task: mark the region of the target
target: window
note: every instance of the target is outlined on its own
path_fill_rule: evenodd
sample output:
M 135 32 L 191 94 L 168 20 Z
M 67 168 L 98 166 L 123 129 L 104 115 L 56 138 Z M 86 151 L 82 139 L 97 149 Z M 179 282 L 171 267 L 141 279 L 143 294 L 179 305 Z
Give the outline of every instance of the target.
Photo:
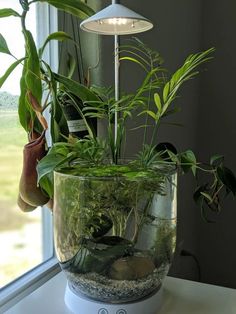
M 21 172 L 23 146 L 27 141 L 26 134 L 18 122 L 17 109 L 17 105 L 19 93 L 19 80 L 22 69 L 21 64 L 11 75 L 0 90 L 0 214 L 0 245 L 1 249 L 0 268 L 0 287 L 3 287 L 36 266 L 52 257 L 53 255 L 52 232 L 52 218 L 48 208 L 37 209 L 31 213 L 22 213 L 16 204 L 18 192 L 18 184 Z M 56 16 L 55 12 L 45 4 L 37 4 L 32 5 L 27 20 L 27 26 L 41 45 L 47 34 L 56 29 Z M 0 32 L 6 40 L 10 51 L 18 58 L 24 57 L 24 44 L 20 26 L 20 21 L 17 17 L 0 18 Z M 0 53 L 0 77 L 4 74 L 6 70 L 14 60 L 10 56 Z M 5 8 L 11 8 L 21 13 L 21 7 L 18 0 L 1 0 L 0 5 L 0 9 Z M 52 59 L 55 64 L 58 58 L 50 56 L 57 50 L 52 46 L 47 50 L 48 62 Z M 49 16 L 54 16 L 49 24 Z

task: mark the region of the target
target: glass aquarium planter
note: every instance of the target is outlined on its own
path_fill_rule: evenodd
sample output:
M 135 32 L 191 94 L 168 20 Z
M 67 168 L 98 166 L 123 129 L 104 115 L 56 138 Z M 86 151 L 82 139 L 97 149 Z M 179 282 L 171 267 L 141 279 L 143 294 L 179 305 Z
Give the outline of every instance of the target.
M 62 269 L 67 276 L 69 287 L 75 294 L 82 295 L 94 300 L 109 303 L 122 303 L 136 301 L 151 294 L 159 289 L 169 269 L 175 247 L 176 237 L 176 174 L 172 172 L 168 174 L 155 172 L 149 173 L 141 172 L 137 174 L 130 171 L 122 175 L 94 176 L 94 171 L 92 176 L 82 176 L 67 174 L 60 172 L 54 172 L 54 232 L 56 253 Z

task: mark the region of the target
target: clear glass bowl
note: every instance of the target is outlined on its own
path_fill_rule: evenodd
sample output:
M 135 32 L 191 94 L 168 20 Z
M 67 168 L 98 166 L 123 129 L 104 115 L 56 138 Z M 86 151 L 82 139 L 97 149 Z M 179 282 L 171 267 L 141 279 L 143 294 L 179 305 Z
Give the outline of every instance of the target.
M 160 288 L 162 281 L 169 269 L 175 247 L 176 237 L 176 174 L 159 174 L 149 177 L 140 175 L 140 178 L 129 176 L 100 177 L 78 176 L 54 172 L 54 232 L 56 253 L 62 269 L 67 277 L 70 289 L 75 293 L 84 295 L 92 299 L 109 303 L 121 303 L 139 300 Z

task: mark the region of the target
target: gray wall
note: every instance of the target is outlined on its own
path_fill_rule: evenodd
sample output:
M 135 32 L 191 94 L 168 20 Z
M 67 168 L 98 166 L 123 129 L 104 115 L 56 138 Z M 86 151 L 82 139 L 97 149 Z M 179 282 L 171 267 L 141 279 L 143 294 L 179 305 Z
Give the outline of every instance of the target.
M 235 89 L 236 80 L 235 76 L 236 64 L 235 52 L 236 50 L 236 39 L 235 35 L 236 23 L 236 4 L 235 0 L 220 1 L 221 0 L 209 0 L 204 2 L 202 18 L 202 46 L 204 49 L 212 46 L 216 47 L 215 59 L 208 65 L 208 71 L 201 75 L 199 104 L 197 148 L 199 154 L 199 158 L 207 160 L 211 154 L 218 153 L 225 155 L 227 165 L 236 173 L 236 149 L 235 145 L 236 127 L 235 122 L 236 112 Z M 236 253 L 234 249 L 234 245 L 236 241 L 236 231 L 235 227 L 236 215 L 236 204 L 231 200 L 226 200 L 223 212 L 218 217 L 214 217 L 217 223 L 209 225 L 204 224 L 200 219 L 196 220 L 197 255 L 202 266 L 202 281 L 228 286 L 236 288 L 236 273 L 235 269 L 236 261 Z

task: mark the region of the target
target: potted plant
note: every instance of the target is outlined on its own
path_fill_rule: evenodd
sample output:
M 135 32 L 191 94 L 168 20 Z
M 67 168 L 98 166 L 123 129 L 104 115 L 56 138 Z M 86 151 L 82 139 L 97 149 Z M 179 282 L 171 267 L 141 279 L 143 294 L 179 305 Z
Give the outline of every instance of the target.
M 178 109 L 173 106 L 173 101 L 177 96 L 181 85 L 198 74 L 196 69 L 202 64 L 210 60 L 213 49 L 189 56 L 181 67 L 168 79 L 159 54 L 148 47 L 136 38 L 126 45 L 121 46 L 120 53 L 126 52 L 119 60 L 129 60 L 144 68 L 147 74 L 137 92 L 133 94 L 123 95 L 119 101 L 115 101 L 111 89 L 93 87 L 92 90 L 99 100 L 85 102 L 81 115 L 86 122 L 88 118 L 95 118 L 106 121 L 108 138 L 102 139 L 94 135 L 88 124 L 89 136 L 83 139 L 69 138 L 67 143 L 56 143 L 37 166 L 39 183 L 47 177 L 46 189 L 51 187 L 50 193 L 54 200 L 54 216 L 55 244 L 61 266 L 67 275 L 70 289 L 76 294 L 81 293 L 89 298 L 105 302 L 121 303 L 139 300 L 160 288 L 163 279 L 168 272 L 175 246 L 176 208 L 176 175 L 177 169 L 183 173 L 191 171 L 197 180 L 201 171 L 210 176 L 209 182 L 197 187 L 193 197 L 200 207 L 203 218 L 208 221 L 206 209 L 218 212 L 220 208 L 220 198 L 223 191 L 235 194 L 235 175 L 224 166 L 222 156 L 213 156 L 207 166 L 197 162 L 194 153 L 190 150 L 178 153 L 171 143 L 160 143 L 156 145 L 159 126 L 167 116 L 175 113 Z M 144 141 L 137 155 L 129 161 L 122 160 L 126 130 L 126 123 L 129 118 L 136 120 L 139 115 L 144 115 L 146 120 L 144 124 L 136 126 L 144 128 Z M 114 116 L 117 111 L 119 114 L 117 130 L 114 130 Z M 147 128 L 154 129 L 150 140 L 147 135 Z M 76 108 L 76 99 L 71 95 L 72 102 Z M 51 177 L 54 169 L 54 191 Z
M 53 207 L 55 244 L 60 265 L 67 275 L 72 291 L 83 294 L 93 299 L 105 302 L 126 302 L 138 300 L 159 289 L 170 265 L 175 245 L 176 211 L 176 171 L 183 173 L 191 171 L 198 182 L 201 170 L 210 177 L 205 183 L 197 186 L 193 197 L 201 209 L 202 217 L 207 220 L 206 209 L 218 212 L 221 208 L 222 193 L 236 195 L 236 179 L 231 170 L 224 166 L 223 156 L 212 156 L 208 166 L 198 163 L 193 151 L 177 152 L 172 143 L 158 143 L 158 130 L 163 120 L 178 111 L 174 102 L 182 85 L 197 75 L 199 67 L 211 59 L 214 49 L 190 55 L 173 75 L 168 76 L 159 54 L 148 47 L 136 38 L 120 47 L 121 61 L 131 61 L 144 69 L 145 77 L 141 85 L 134 94 L 123 94 L 119 101 L 115 101 L 112 88 L 84 86 L 68 77 L 53 72 L 50 67 L 43 59 L 43 51 L 47 43 L 54 39 L 61 40 L 70 39 L 69 35 L 63 32 L 58 32 L 50 35 L 38 51 L 31 34 L 25 27 L 25 18 L 32 2 L 20 1 L 24 12 L 20 14 L 10 9 L 0 10 L 0 17 L 13 15 L 21 19 L 23 32 L 26 42 L 26 56 L 15 62 L 1 79 L 1 85 L 19 63 L 24 63 L 21 84 L 21 94 L 19 102 L 19 114 L 20 122 L 29 135 L 29 142 L 24 149 L 24 162 L 20 186 L 18 203 L 23 210 L 29 211 L 50 201 L 54 203 Z M 135 128 L 143 128 L 143 142 L 137 155 L 126 161 L 124 157 L 127 122 L 130 118 L 136 121 L 138 116 L 144 116 L 144 122 Z M 78 0 L 74 1 L 41 0 L 80 17 L 92 13 L 91 9 L 83 2 Z M 48 126 L 42 112 L 49 105 L 51 109 L 51 127 L 52 147 L 47 147 L 45 135 Z M 101 121 L 106 125 L 107 133 L 105 138 L 98 137 L 94 125 L 94 119 Z M 80 122 L 77 131 L 83 129 L 84 133 L 82 138 L 78 137 L 70 118 L 78 114 Z M 11 54 L 3 37 L 1 37 L 0 52 Z M 42 102 L 43 88 L 46 95 L 46 101 Z M 114 116 L 118 115 L 118 124 L 114 124 Z M 152 137 L 148 136 L 148 129 L 152 129 Z

